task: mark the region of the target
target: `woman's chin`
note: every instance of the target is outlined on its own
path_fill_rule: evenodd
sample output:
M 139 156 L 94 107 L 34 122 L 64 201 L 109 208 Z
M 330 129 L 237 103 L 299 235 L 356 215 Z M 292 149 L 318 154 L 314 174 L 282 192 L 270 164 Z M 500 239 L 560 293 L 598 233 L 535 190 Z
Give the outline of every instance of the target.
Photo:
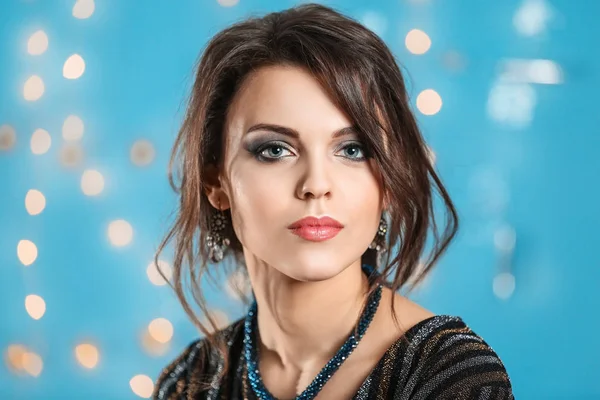
M 317 282 L 327 280 L 333 278 L 344 271 L 344 267 L 339 264 L 339 263 L 329 263 L 323 264 L 311 263 L 307 263 L 295 265 L 291 265 L 284 271 L 280 271 L 294 280 L 305 282 Z

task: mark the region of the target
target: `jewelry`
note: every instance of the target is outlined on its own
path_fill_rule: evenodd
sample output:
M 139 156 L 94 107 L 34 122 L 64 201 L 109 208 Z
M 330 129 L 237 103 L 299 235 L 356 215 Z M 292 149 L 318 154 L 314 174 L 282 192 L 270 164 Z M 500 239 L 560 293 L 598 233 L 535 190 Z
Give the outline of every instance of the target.
M 209 251 L 209 259 L 214 263 L 222 262 L 226 248 L 230 245 L 230 240 L 223 234 L 227 223 L 227 218 L 224 213 L 220 208 L 220 201 L 219 203 L 219 213 L 213 214 L 209 223 L 209 230 L 205 240 L 207 246 Z
M 294 398 L 297 400 L 305 400 L 314 399 L 321 390 L 325 384 L 344 362 L 357 346 L 364 335 L 372 320 L 377 310 L 383 289 L 380 283 L 376 289 L 370 296 L 367 304 L 358 322 L 358 336 L 352 333 L 334 356 L 328 362 L 306 389 L 299 395 Z M 244 355 L 248 377 L 252 390 L 257 397 L 262 400 L 276 400 L 265 387 L 259 372 L 258 361 L 258 349 L 257 342 L 258 338 L 257 319 L 257 305 L 255 300 L 250 308 L 245 320 L 244 331 Z M 362 268 L 371 281 L 378 274 L 373 267 L 365 264 Z
M 383 253 L 387 250 L 385 242 L 385 238 L 387 231 L 388 225 L 387 227 L 387 222 L 382 215 L 376 236 L 372 242 L 369 246 L 370 249 L 374 249 L 379 252 Z

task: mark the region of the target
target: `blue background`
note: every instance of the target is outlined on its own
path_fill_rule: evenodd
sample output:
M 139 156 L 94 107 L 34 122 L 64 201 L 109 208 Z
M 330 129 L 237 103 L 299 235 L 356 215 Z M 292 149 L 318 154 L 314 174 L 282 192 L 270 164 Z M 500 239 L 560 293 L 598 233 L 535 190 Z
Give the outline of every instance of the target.
M 166 168 L 199 52 L 215 32 L 244 17 L 294 6 L 290 1 L 244 0 L 230 8 L 211 0 L 145 1 L 98 0 L 94 14 L 83 21 L 70 15 L 74 1 L 3 0 L 0 6 L 0 125 L 7 124 L 16 129 L 16 145 L 0 154 L 0 350 L 3 354 L 10 344 L 23 344 L 41 356 L 45 365 L 38 378 L 13 372 L 6 363 L 0 364 L 0 395 L 13 399 L 136 398 L 128 384 L 133 375 L 144 374 L 155 379 L 161 369 L 197 335 L 167 286 L 156 287 L 145 274 L 177 200 L 166 179 Z M 600 399 L 600 347 L 598 340 L 600 297 L 600 248 L 599 134 L 600 54 L 595 47 L 600 36 L 600 1 L 428 0 L 333 1 L 324 2 L 362 21 L 383 37 L 406 70 L 412 100 L 424 89 L 434 88 L 443 99 L 442 111 L 430 117 L 417 112 L 425 137 L 437 156 L 436 165 L 459 210 L 462 224 L 458 238 L 424 285 L 413 298 L 436 313 L 459 315 L 491 345 L 503 360 L 512 379 L 516 399 Z M 550 86 L 533 82 L 507 83 L 500 74 L 511 59 L 550 59 L 562 68 L 562 82 Z M 509 267 L 517 282 L 514 293 L 507 300 L 494 295 L 493 282 L 501 259 L 493 236 L 506 225 L 515 230 L 516 244 Z M 62 122 L 71 113 L 84 120 L 83 161 L 75 168 L 64 168 L 59 161 Z M 157 357 L 147 353 L 141 343 L 140 334 L 157 316 L 171 320 L 175 331 L 167 352 Z M 518 92 L 524 87 L 535 98 L 528 112 L 518 105 L 502 119 L 489 111 L 497 86 Z M 515 15 L 531 4 L 545 6 L 551 13 L 537 34 L 523 35 L 513 22 Z M 100 352 L 100 363 L 91 370 L 83 369 L 74 358 L 73 347 L 82 340 L 93 340 Z M 125 247 L 112 246 L 106 233 L 109 222 L 116 219 L 126 219 L 134 229 L 133 241 Z M 425 55 L 412 55 L 403 44 L 406 33 L 415 27 L 426 31 L 433 43 Z M 130 161 L 129 150 L 138 138 L 151 141 L 157 155 L 150 165 L 141 168 Z M 81 175 L 88 167 L 102 172 L 106 187 L 99 196 L 85 197 L 80 188 Z M 208 296 L 213 307 L 228 313 L 232 321 L 244 311 L 226 292 L 212 290 Z M 62 63 L 74 52 L 83 56 L 86 72 L 76 81 L 62 78 Z M 38 127 L 49 131 L 53 143 L 47 154 L 33 155 L 29 148 L 30 136 Z M 37 102 L 23 100 L 23 83 L 34 73 L 43 78 L 46 92 Z M 24 298 L 32 292 L 44 297 L 48 310 L 40 320 L 33 320 L 24 309 Z M 27 54 L 27 38 L 41 28 L 49 37 L 49 49 L 39 57 Z M 16 249 L 20 239 L 32 240 L 38 248 L 37 260 L 27 268 L 20 263 Z M 30 216 L 23 205 L 29 189 L 41 190 L 47 205 L 40 215 Z M 523 111 L 531 118 L 518 119 Z

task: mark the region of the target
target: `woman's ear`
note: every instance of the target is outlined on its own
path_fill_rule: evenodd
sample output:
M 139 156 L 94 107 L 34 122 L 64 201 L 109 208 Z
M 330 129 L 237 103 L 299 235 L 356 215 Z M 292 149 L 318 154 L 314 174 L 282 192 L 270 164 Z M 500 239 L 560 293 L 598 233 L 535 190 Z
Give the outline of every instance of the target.
M 203 177 L 205 194 L 213 207 L 221 211 L 230 208 L 230 203 L 228 195 L 221 183 L 218 168 L 213 164 L 208 164 L 205 168 L 205 173 Z

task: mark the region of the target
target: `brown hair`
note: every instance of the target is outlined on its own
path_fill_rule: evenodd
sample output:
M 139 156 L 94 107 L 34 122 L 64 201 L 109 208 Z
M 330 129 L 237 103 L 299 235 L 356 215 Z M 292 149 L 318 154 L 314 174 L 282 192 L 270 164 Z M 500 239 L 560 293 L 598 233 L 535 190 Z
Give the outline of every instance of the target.
M 376 266 L 381 273 L 381 281 L 394 290 L 418 284 L 427 274 L 449 245 L 458 228 L 458 218 L 454 207 L 429 159 L 428 150 L 411 109 L 401 71 L 389 49 L 379 37 L 359 23 L 328 7 L 316 4 L 304 4 L 286 10 L 244 20 L 221 31 L 210 40 L 200 59 L 186 114 L 174 146 L 169 168 L 169 179 L 172 186 L 180 195 L 178 212 L 172 227 L 160 245 L 156 259 L 168 243 L 174 240 L 173 279 L 172 286 L 189 316 L 211 344 L 225 350 L 215 339 L 216 324 L 209 315 L 200 285 L 202 277 L 210 270 L 207 250 L 204 245 L 211 216 L 216 212 L 207 199 L 205 178 L 208 165 L 222 166 L 224 143 L 224 121 L 228 107 L 241 84 L 252 71 L 264 66 L 285 65 L 301 67 L 310 72 L 328 92 L 333 102 L 347 114 L 356 127 L 369 155 L 377 161 L 388 202 L 386 212 L 388 221 L 387 254 L 384 261 L 378 262 L 375 250 L 367 249 L 363 255 L 363 262 Z M 434 188 L 438 191 L 446 211 L 445 230 L 440 234 L 434 216 Z M 238 268 L 244 268 L 242 248 L 232 229 L 227 232 L 231 242 L 229 254 Z M 210 330 L 195 314 L 185 294 L 187 278 L 195 302 L 211 325 Z M 430 254 L 425 260 L 421 259 L 431 227 L 434 236 Z M 225 213 L 231 227 L 231 215 L 228 209 Z

